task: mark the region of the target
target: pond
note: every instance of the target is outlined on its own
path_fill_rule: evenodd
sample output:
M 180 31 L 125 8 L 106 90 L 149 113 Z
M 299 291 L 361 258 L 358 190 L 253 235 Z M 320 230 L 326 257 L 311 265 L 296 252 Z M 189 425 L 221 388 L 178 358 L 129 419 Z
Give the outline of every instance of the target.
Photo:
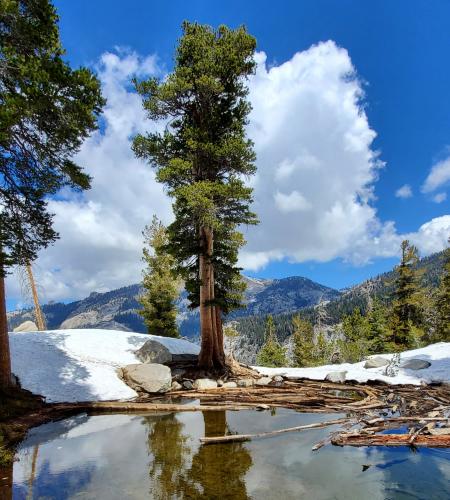
M 250 442 L 201 446 L 199 437 L 222 435 L 229 433 L 256 433 L 336 418 L 342 415 L 301 414 L 290 410 L 278 410 L 274 413 L 250 410 L 136 415 L 79 416 L 43 425 L 32 430 L 17 451 L 17 460 L 10 469 L 2 473 L 1 499 L 103 499 L 114 500 L 155 498 L 160 499 L 325 499 L 450 499 L 450 450 L 421 449 L 414 453 L 408 448 L 339 448 L 329 445 L 315 452 L 310 450 L 313 445 L 327 436 L 332 428 L 315 429 L 298 433 L 289 433 Z M 365 471 L 362 465 L 371 465 Z

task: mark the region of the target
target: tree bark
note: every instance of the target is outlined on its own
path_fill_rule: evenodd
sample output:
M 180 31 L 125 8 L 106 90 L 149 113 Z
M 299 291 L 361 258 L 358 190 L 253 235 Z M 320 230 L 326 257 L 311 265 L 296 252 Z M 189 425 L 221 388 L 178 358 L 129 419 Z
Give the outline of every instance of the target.
M 11 364 L 10 355 L 8 331 L 7 325 L 6 306 L 5 281 L 2 268 L 0 265 L 0 388 L 7 388 L 12 386 Z
M 199 257 L 200 287 L 200 316 L 201 338 L 201 348 L 199 356 L 199 366 L 203 368 L 209 369 L 213 368 L 214 338 L 214 331 L 212 319 L 211 296 L 211 277 L 212 268 L 210 258 L 212 251 L 212 231 L 208 228 L 202 227 L 200 230 L 200 235 L 202 242 L 202 252 Z
M 215 293 L 215 289 L 214 266 L 212 262 L 214 234 L 212 228 L 204 227 L 201 230 L 202 246 L 203 252 L 199 257 L 200 279 L 200 313 L 201 335 L 201 349 L 199 357 L 199 366 L 206 369 L 217 368 L 223 368 L 225 365 L 225 356 L 223 344 L 223 336 L 221 310 L 218 306 L 214 305 Z

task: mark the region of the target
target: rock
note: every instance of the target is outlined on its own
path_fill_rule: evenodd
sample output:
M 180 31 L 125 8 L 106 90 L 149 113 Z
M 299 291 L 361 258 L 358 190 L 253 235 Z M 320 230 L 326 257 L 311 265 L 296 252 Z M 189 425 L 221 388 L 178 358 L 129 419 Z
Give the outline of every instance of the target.
M 191 381 L 189 380 L 185 380 L 183 383 L 183 387 L 188 390 L 192 390 L 193 389 L 193 385 Z
M 256 379 L 255 385 L 262 386 L 264 386 L 270 384 L 272 381 L 271 377 L 263 377 L 257 380 Z
M 217 381 L 217 386 L 219 387 L 223 387 L 224 383 L 223 380 L 219 379 Z
M 138 392 L 155 393 L 165 393 L 171 389 L 172 382 L 171 371 L 169 367 L 161 364 L 132 364 L 126 366 L 121 369 L 121 373 L 122 377 L 127 384 Z
M 238 379 L 237 386 L 240 387 L 250 387 L 254 385 L 254 383 L 253 379 L 240 379 L 239 381 Z
M 30 320 L 27 320 L 15 328 L 14 328 L 13 332 L 31 332 L 38 331 L 38 328 L 34 322 Z
M 379 356 L 375 356 L 375 357 L 370 358 L 365 362 L 364 367 L 364 368 L 368 369 L 373 368 L 377 368 L 381 367 L 386 366 L 390 363 L 389 362 L 388 360 Z
M 183 352 L 176 353 L 156 338 L 152 338 L 147 341 L 134 353 L 141 363 L 156 363 L 165 364 L 180 361 L 196 362 L 198 359 L 198 354 L 194 353 L 199 347 L 186 341 L 180 340 L 177 342 L 186 344 L 185 348 L 188 352 L 183 353 Z
M 273 379 L 274 382 L 283 382 L 284 380 L 282 376 L 280 375 L 276 375 Z
M 347 371 L 333 371 L 335 372 L 331 372 L 326 375 L 325 380 L 335 383 L 341 383 L 345 382 L 346 378 L 346 375 Z
M 197 390 L 206 390 L 213 389 L 217 388 L 217 383 L 215 380 L 209 379 L 196 379 L 193 384 L 193 388 Z
M 431 363 L 425 360 L 423 360 L 414 358 L 412 359 L 408 359 L 404 361 L 400 364 L 400 368 L 405 369 L 415 370 L 419 370 L 427 368 L 431 366 Z
M 237 386 L 236 382 L 231 381 L 229 382 L 225 382 L 222 387 L 225 388 L 237 388 Z
M 171 390 L 173 391 L 177 391 L 182 389 L 182 385 L 179 383 L 175 381 L 172 383 Z

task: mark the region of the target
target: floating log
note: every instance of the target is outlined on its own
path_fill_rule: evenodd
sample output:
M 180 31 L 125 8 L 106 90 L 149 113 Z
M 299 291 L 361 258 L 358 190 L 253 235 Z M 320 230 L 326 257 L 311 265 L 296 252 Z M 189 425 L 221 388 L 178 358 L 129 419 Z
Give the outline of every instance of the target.
M 303 431 L 304 430 L 321 428 L 333 425 L 342 424 L 349 421 L 348 417 L 329 421 L 310 424 L 266 432 L 254 434 L 238 434 L 214 437 L 204 437 L 199 440 L 204 444 L 212 444 L 249 441 L 258 438 L 263 438 L 278 435 L 283 433 Z
M 350 434 L 338 434 L 331 437 L 331 444 L 338 446 L 353 446 L 357 447 L 366 446 L 386 446 L 390 447 L 407 446 L 411 446 L 410 441 L 412 437 L 408 434 L 380 434 L 370 435 L 360 434 L 356 435 Z M 450 447 L 450 435 L 417 435 L 414 439 L 413 446 L 417 446 L 442 448 L 446 448 Z

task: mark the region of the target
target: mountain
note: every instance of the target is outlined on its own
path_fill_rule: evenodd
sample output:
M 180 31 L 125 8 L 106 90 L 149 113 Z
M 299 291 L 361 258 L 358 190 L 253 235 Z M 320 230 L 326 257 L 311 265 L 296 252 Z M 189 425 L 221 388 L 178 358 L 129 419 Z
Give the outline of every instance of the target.
M 376 298 L 384 302 L 389 301 L 392 294 L 396 275 L 395 270 L 374 277 L 350 288 L 341 291 L 337 297 L 330 299 L 324 298 L 320 307 L 315 304 L 295 310 L 281 312 L 273 315 L 276 330 L 278 338 L 281 342 L 286 342 L 292 333 L 292 319 L 295 314 L 299 314 L 316 325 L 320 316 L 321 324 L 330 326 L 339 323 L 344 315 L 350 314 L 357 306 L 365 314 L 369 298 Z M 249 363 L 254 363 L 254 354 L 263 343 L 265 326 L 265 316 L 258 314 L 238 318 L 235 325 L 240 334 L 239 342 L 236 348 L 237 356 L 240 360 Z M 421 259 L 416 266 L 422 276 L 422 285 L 431 289 L 438 285 L 444 262 L 444 252 L 439 252 Z
M 146 329 L 141 317 L 136 311 L 141 307 L 137 299 L 142 291 L 140 285 L 136 284 L 103 293 L 93 292 L 85 299 L 67 304 L 59 303 L 46 304 L 42 307 L 49 329 L 68 328 L 103 328 L 141 332 L 145 333 Z M 286 313 L 307 307 L 313 306 L 324 300 L 332 300 L 338 298 L 341 293 L 303 277 L 292 277 L 281 279 L 271 280 L 243 277 L 247 285 L 246 298 L 247 307 L 233 313 L 229 319 L 236 319 L 250 315 L 262 315 Z M 181 335 L 192 338 L 198 337 L 199 331 L 199 321 L 198 310 L 190 310 L 185 292 L 181 292 L 177 305 L 179 313 L 178 318 Z M 33 319 L 33 313 L 29 310 L 8 312 L 9 327 L 11 330 L 27 319 Z

